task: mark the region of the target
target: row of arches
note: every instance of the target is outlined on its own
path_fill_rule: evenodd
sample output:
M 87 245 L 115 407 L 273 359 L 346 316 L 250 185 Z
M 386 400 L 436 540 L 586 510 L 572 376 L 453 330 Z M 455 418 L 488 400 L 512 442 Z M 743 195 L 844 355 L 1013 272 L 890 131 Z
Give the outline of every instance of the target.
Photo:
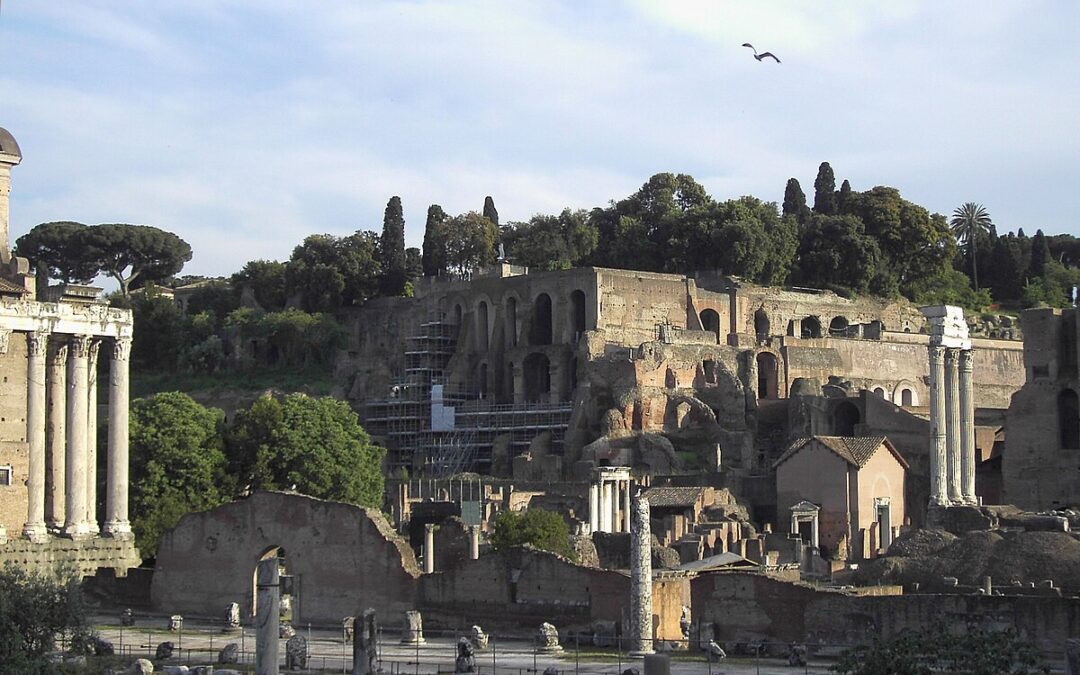
M 546 403 L 566 400 L 573 392 L 577 385 L 577 358 L 572 356 L 567 360 L 559 359 L 555 361 L 543 352 L 531 352 L 520 363 L 520 370 L 512 360 L 504 364 L 500 361 L 495 364 L 493 373 L 487 361 L 481 361 L 476 372 L 476 380 L 471 382 L 471 388 L 483 398 L 494 396 L 502 402 Z
M 555 337 L 555 315 L 552 298 L 548 293 L 542 292 L 535 297 L 528 323 L 527 344 L 531 346 L 544 346 L 553 344 Z M 587 330 L 587 313 L 586 296 L 583 290 L 575 290 L 570 293 L 566 317 L 567 337 L 575 341 Z M 477 351 L 486 352 L 491 349 L 491 339 L 494 332 L 493 311 L 487 299 L 481 299 L 476 303 L 475 318 L 475 347 Z M 515 295 L 509 295 L 504 302 L 506 329 L 506 348 L 518 347 L 521 335 L 520 329 L 518 299 Z M 464 312 L 462 304 L 457 303 L 454 310 L 454 320 L 460 331 Z

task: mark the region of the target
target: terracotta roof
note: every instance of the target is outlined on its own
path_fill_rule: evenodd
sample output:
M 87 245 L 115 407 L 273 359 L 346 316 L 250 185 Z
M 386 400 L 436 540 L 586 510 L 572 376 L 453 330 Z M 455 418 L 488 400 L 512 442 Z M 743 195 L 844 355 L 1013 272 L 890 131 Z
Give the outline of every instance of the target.
M 704 494 L 705 487 L 653 487 L 646 490 L 643 495 L 649 502 L 650 507 L 692 507 Z
M 6 279 L 0 278 L 0 293 L 7 294 L 18 294 L 22 295 L 28 293 L 27 289 Z
M 882 444 L 892 453 L 904 468 L 909 468 L 908 463 L 885 436 L 850 437 L 832 436 L 815 436 L 801 438 L 792 443 L 789 447 L 773 465 L 774 469 L 795 454 L 811 441 L 817 441 L 848 463 L 858 468 L 862 468 Z

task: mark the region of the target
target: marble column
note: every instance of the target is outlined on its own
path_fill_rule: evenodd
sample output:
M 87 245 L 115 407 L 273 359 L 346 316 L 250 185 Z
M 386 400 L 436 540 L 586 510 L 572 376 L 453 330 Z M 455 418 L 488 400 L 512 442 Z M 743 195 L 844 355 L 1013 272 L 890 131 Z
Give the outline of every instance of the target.
M 625 507 L 624 516 L 624 525 L 625 531 L 630 532 L 631 530 L 632 519 L 631 510 L 631 491 L 632 481 L 629 479 L 623 481 L 623 495 Z
M 622 496 L 619 480 L 609 481 L 611 496 L 611 511 L 610 515 L 611 523 L 611 532 L 615 533 L 622 532 L 621 503 Z
M 932 344 L 928 347 L 930 370 L 930 432 L 931 440 L 929 457 L 930 461 L 930 495 L 929 502 L 931 506 L 945 506 L 949 503 L 946 491 L 946 455 L 944 377 L 944 347 Z
M 90 529 L 86 519 L 87 441 L 88 365 L 91 337 L 84 335 L 71 336 L 69 343 L 67 413 L 67 453 L 65 469 L 66 481 L 66 499 L 64 535 L 73 538 L 82 538 L 90 535 Z
M 55 532 L 61 530 L 64 524 L 65 504 L 66 423 L 67 373 L 66 367 L 68 355 L 68 347 L 65 338 L 53 335 L 49 342 L 47 361 L 47 384 L 48 416 L 46 437 L 48 462 L 46 484 L 46 515 L 48 527 Z
M 628 648 L 631 656 L 640 656 L 653 653 L 653 617 L 650 507 L 647 499 L 640 497 L 633 501 L 632 512 L 631 545 L 631 588 L 629 628 L 628 632 L 629 642 Z
M 470 539 L 470 560 L 478 560 L 479 556 L 479 543 L 480 539 L 479 535 L 480 529 L 476 524 L 469 527 Z
M 947 348 L 945 356 L 946 427 L 947 491 L 950 504 L 959 504 L 961 500 L 961 487 L 960 472 L 961 468 L 960 453 L 960 442 L 961 436 L 960 419 L 959 380 L 958 372 L 959 360 L 959 350 L 955 348 Z
M 280 580 L 277 557 L 260 560 L 257 566 L 256 575 L 257 596 L 255 621 L 256 633 L 256 642 L 255 666 L 257 675 L 279 675 L 280 607 Z
M 106 511 L 104 527 L 105 534 L 117 538 L 131 537 L 131 529 L 128 517 L 128 484 L 129 462 L 128 430 L 129 398 L 129 363 L 131 338 L 116 338 L 113 342 L 110 367 Z
M 964 504 L 977 505 L 975 489 L 976 457 L 974 413 L 973 381 L 972 377 L 973 365 L 973 350 L 967 349 L 960 352 L 959 365 L 959 399 L 960 413 L 961 497 Z
M 611 500 L 612 494 L 610 484 L 605 480 L 601 479 L 600 486 L 600 531 L 610 533 L 611 531 L 611 511 L 612 513 Z
M 598 512 L 599 504 L 599 487 L 596 483 L 589 485 L 589 517 L 590 533 L 599 531 L 599 516 Z
M 88 387 L 87 394 L 87 432 L 86 436 L 87 458 L 87 472 L 86 521 L 92 534 L 97 534 L 100 530 L 97 518 L 97 437 L 98 433 L 97 422 L 97 398 L 98 380 L 97 371 L 100 340 L 94 339 L 90 344 L 87 367 L 88 371 L 87 376 Z
M 28 474 L 27 487 L 28 497 L 27 520 L 23 530 L 23 537 L 35 542 L 44 542 L 47 538 L 45 519 L 46 483 L 46 360 L 48 333 L 43 330 L 27 333 L 28 372 L 27 401 L 27 425 L 26 438 L 28 446 Z
M 423 556 L 424 567 L 423 570 L 425 574 L 432 574 L 435 570 L 434 524 L 425 524 L 425 532 Z

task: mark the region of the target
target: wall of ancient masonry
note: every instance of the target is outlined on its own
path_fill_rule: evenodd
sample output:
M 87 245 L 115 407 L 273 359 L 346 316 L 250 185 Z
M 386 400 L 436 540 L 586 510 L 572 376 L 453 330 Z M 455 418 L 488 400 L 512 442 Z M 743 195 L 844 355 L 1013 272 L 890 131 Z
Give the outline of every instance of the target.
M 5 528 L 9 538 L 18 537 L 26 523 L 27 513 L 27 481 L 29 477 L 29 453 L 26 437 L 27 352 L 25 334 L 12 332 L 8 339 L 7 353 L 0 354 L 0 440 L 0 467 L 10 466 L 12 470 L 10 486 L 0 483 L 0 524 Z
M 10 536 L 6 544 L 0 544 L 0 567 L 9 562 L 27 570 L 48 574 L 61 570 L 72 569 L 78 576 L 92 576 L 100 568 L 112 569 L 117 576 L 125 576 L 129 568 L 139 567 L 142 559 L 132 539 L 97 537 L 81 540 L 54 537 L 40 543 L 33 542 L 20 538 Z
M 343 503 L 329 502 L 294 494 L 263 492 L 204 512 L 185 515 L 175 528 L 164 536 L 158 550 L 151 595 L 154 607 L 159 611 L 218 616 L 231 601 L 250 611 L 253 601 L 253 574 L 258 561 L 279 547 L 284 549 L 287 573 L 295 578 L 294 615 L 298 622 L 340 622 L 342 617 L 355 615 L 359 603 L 375 608 L 381 616 L 397 616 L 415 606 L 420 571 L 411 547 L 395 533 L 380 512 Z

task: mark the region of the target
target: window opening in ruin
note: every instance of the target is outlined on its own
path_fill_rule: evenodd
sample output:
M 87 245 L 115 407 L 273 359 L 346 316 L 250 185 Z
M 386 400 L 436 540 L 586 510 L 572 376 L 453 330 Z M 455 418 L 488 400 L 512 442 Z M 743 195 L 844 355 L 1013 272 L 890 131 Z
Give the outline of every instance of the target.
M 527 356 L 524 362 L 525 396 L 527 402 L 543 402 L 548 400 L 551 387 L 550 368 L 550 362 L 547 356 L 541 353 L 534 353 Z
M 506 307 L 507 319 L 509 327 L 508 334 L 508 342 L 510 347 L 516 347 L 518 343 L 517 300 L 515 297 L 509 297 L 506 302 Z
M 285 548 L 280 546 L 270 546 L 257 560 L 252 573 L 252 596 L 251 607 L 252 617 L 257 615 L 257 572 L 258 562 L 274 558 L 278 561 L 279 576 L 284 580 L 289 578 Z M 299 616 L 299 605 L 298 580 L 290 579 L 293 583 L 289 585 L 288 592 L 283 588 L 280 598 L 280 613 L 282 621 L 292 621 Z
M 901 406 L 910 406 L 914 405 L 913 400 L 913 391 L 909 388 L 905 388 L 901 390 Z
M 716 362 L 711 359 L 705 359 L 702 364 L 705 380 L 707 384 L 717 384 L 717 375 Z
M 845 317 L 837 316 L 830 321 L 829 328 L 830 337 L 846 337 L 849 325 L 848 321 Z
M 548 345 L 552 343 L 552 303 L 550 297 L 546 293 L 542 293 L 535 299 L 531 334 L 530 337 L 530 343 L 534 345 Z
M 13 477 L 13 470 L 11 465 L 0 466 L 0 486 L 4 486 L 7 487 L 12 485 Z
M 861 420 L 861 415 L 857 407 L 849 401 L 843 401 L 835 409 L 833 415 L 833 434 L 839 436 L 855 436 L 855 427 Z
M 700 317 L 701 323 L 704 330 L 715 334 L 718 344 L 720 340 L 720 318 L 718 312 L 712 309 L 706 309 L 701 312 Z
M 804 339 L 814 339 L 822 337 L 820 319 L 815 316 L 809 316 L 802 319 L 801 324 L 801 337 Z
M 488 351 L 489 346 L 488 306 L 486 301 L 482 301 L 478 304 L 477 311 L 477 344 L 479 351 L 484 352 Z
M 754 318 L 755 331 L 756 337 L 759 343 L 764 342 L 769 337 L 770 331 L 770 322 L 767 314 L 763 307 L 755 311 Z
M 1059 375 L 1075 375 L 1077 371 L 1077 340 L 1076 317 L 1075 312 L 1065 312 L 1062 318 L 1062 329 L 1060 335 Z
M 580 290 L 576 290 L 571 293 L 571 325 L 573 333 L 574 342 L 576 343 L 586 329 L 586 300 L 585 293 Z
M 772 354 L 768 352 L 763 352 L 757 355 L 758 381 L 758 399 L 775 399 L 779 398 L 778 387 L 778 363 L 776 357 Z
M 1075 391 L 1071 389 L 1063 389 L 1058 396 L 1058 418 L 1060 434 L 1061 449 L 1080 449 L 1080 401 Z
M 882 398 L 886 397 L 885 396 L 885 392 L 883 388 L 879 387 L 873 389 L 873 393 L 877 395 Z

